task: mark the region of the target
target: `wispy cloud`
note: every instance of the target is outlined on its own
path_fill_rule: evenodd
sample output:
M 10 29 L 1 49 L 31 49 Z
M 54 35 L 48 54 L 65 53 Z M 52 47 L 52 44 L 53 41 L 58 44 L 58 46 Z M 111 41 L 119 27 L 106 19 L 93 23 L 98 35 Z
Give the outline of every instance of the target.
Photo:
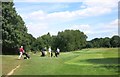
M 78 25 L 72 25 L 68 28 L 67 29 L 80 30 L 84 32 L 86 34 L 87 34 L 91 33 L 91 29 L 90 25 L 86 24 L 82 24 Z
M 112 37 L 114 35 L 118 35 L 118 19 L 115 19 L 107 23 L 100 23 L 100 25 L 95 25 L 97 26 L 91 29 L 91 33 L 87 35 L 90 35 L 91 37 L 91 35 L 95 37 L 99 37 L 97 36 L 102 37 Z
M 48 24 L 42 23 L 30 23 L 25 26 L 28 28 L 28 33 L 32 34 L 33 36 L 37 38 L 38 37 L 41 35 L 46 34 L 47 31 L 49 27 L 48 28 Z

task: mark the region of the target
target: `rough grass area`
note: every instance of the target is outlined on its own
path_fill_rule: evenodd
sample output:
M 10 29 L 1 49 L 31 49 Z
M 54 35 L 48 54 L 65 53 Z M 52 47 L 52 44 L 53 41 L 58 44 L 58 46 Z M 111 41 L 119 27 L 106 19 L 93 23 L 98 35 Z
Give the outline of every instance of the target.
M 14 73 L 14 75 L 117 75 L 119 72 L 118 68 L 120 67 L 120 63 L 119 65 L 118 60 L 120 60 L 120 57 L 118 55 L 118 48 L 100 48 L 96 49 L 84 49 L 79 51 L 75 51 L 63 53 L 60 53 L 59 57 L 53 57 L 51 58 L 47 56 L 45 57 L 40 57 L 40 53 L 35 54 L 37 55 L 31 54 L 31 59 L 27 60 L 17 60 L 17 56 L 3 56 L 3 64 L 2 62 L 3 68 L 3 74 L 6 74 L 13 68 L 17 65 L 19 64 L 21 65 L 19 69 L 17 69 Z

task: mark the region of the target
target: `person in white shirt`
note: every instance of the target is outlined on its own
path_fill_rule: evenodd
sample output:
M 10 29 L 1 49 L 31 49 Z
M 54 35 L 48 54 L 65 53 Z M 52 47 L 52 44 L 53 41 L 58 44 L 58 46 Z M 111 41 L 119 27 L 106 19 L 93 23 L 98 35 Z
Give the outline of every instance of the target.
M 55 53 L 56 58 L 59 54 L 60 52 L 60 49 L 58 47 Z
M 52 51 L 50 46 L 48 50 L 49 53 L 49 57 L 51 57 L 51 51 Z
M 60 51 L 60 49 L 58 47 L 57 50 L 58 54 Z

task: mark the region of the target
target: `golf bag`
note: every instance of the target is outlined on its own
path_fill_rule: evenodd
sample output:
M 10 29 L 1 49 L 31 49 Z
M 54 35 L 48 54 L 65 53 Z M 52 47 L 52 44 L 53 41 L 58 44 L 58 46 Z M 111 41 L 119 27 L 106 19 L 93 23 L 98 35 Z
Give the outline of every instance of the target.
M 56 51 L 55 54 L 56 58 L 59 54 L 59 52 Z
M 30 57 L 27 53 L 23 53 L 23 55 L 25 55 L 24 59 L 29 59 Z
M 45 55 L 44 51 L 40 52 L 43 54 L 40 56 L 45 56 Z
M 45 56 L 46 54 L 46 49 L 43 48 L 41 52 L 42 53 L 41 57 Z

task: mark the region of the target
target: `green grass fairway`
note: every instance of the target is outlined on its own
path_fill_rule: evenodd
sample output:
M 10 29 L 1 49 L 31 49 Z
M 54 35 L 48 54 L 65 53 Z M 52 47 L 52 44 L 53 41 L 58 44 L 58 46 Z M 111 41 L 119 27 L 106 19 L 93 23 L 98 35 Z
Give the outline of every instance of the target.
M 15 75 L 117 75 L 119 73 L 118 69 L 120 66 L 120 64 L 118 64 L 118 61 L 120 58 L 118 55 L 118 48 L 100 48 L 96 49 L 85 49 L 78 51 L 68 52 L 64 53 L 60 53 L 60 56 L 56 58 L 57 57 L 52 57 L 52 58 L 45 56 L 47 57 L 40 57 L 40 53 L 35 54 L 37 55 L 31 54 L 31 59 L 27 60 L 17 60 L 17 57 L 19 56 L 2 56 L 3 60 L 2 64 L 3 66 L 3 74 L 7 74 L 7 73 L 18 65 L 20 64 L 20 67 L 12 74 Z

